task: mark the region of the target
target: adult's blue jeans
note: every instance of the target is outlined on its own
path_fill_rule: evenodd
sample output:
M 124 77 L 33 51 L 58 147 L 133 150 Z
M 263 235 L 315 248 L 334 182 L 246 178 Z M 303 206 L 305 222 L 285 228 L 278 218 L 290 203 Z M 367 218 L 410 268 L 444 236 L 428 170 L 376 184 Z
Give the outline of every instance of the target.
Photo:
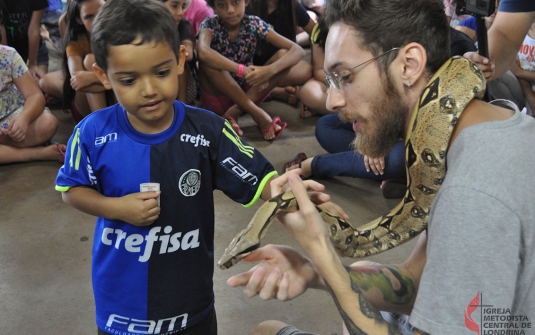
M 353 149 L 350 145 L 356 136 L 351 123 L 343 122 L 339 119 L 337 114 L 330 114 L 320 118 L 317 123 L 315 133 L 317 139 L 320 144 L 329 154 L 314 157 L 311 164 L 312 176 L 316 178 L 331 178 L 335 176 L 346 176 L 356 178 L 360 178 L 377 180 L 392 179 L 403 179 L 406 177 L 404 141 L 399 141 L 395 143 L 390 153 L 385 158 L 385 167 L 383 175 L 377 175 L 372 171 L 367 172 L 364 163 L 364 156 Z

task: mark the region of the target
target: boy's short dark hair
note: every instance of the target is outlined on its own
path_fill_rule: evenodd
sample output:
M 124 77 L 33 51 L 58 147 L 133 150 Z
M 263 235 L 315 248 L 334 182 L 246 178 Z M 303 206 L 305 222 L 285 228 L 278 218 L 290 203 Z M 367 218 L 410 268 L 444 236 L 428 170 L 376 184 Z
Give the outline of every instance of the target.
M 409 43 L 414 42 L 418 43 L 425 48 L 427 55 L 427 61 L 426 68 L 430 74 L 435 73 L 450 57 L 449 27 L 445 13 L 443 1 L 433 0 L 328 0 L 325 13 L 325 19 L 329 27 L 336 22 L 341 22 L 355 28 L 358 32 L 361 44 L 375 56 L 396 47 L 402 47 Z M 392 53 L 376 61 L 378 65 L 385 72 L 389 65 L 398 53 Z
M 92 49 L 96 62 L 101 69 L 105 72 L 107 71 L 107 59 L 110 46 L 117 46 L 130 44 L 138 38 L 141 40 L 135 44 L 140 45 L 151 42 L 159 43 L 163 41 L 168 43 L 178 57 L 180 46 L 180 40 L 176 24 L 169 10 L 160 2 L 153 0 L 107 0 L 105 4 L 101 7 L 93 25 L 91 36 Z

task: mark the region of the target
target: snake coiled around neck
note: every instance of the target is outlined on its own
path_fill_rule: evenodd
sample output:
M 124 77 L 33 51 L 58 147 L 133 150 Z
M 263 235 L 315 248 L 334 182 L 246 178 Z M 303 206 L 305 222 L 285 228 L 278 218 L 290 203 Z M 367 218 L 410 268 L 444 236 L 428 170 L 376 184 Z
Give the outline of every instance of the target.
M 413 111 L 405 140 L 405 153 L 407 177 L 407 191 L 401 202 L 388 213 L 364 225 L 355 228 L 348 222 L 317 207 L 327 226 L 332 244 L 341 256 L 356 258 L 376 254 L 390 249 L 413 238 L 427 228 L 431 205 L 445 178 L 447 168 L 446 157 L 451 134 L 462 112 L 472 99 L 483 97 L 486 82 L 481 71 L 475 64 L 464 58 L 454 57 L 447 61 L 429 80 Z M 262 238 L 270 225 L 279 214 L 298 211 L 298 204 L 292 192 L 288 191 L 269 200 L 260 207 L 246 228 L 236 235 L 218 262 L 218 266 L 223 269 L 228 269 L 260 246 Z

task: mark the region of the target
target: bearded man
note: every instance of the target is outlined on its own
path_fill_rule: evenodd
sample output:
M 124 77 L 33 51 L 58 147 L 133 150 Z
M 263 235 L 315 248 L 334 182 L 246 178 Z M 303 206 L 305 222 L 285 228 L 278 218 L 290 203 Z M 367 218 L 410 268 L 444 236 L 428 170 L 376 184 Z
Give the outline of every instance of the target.
M 287 173 L 278 179 L 279 186 L 288 182 L 299 204 L 300 210 L 280 218 L 285 226 L 307 253 L 307 258 L 287 246 L 267 246 L 254 251 L 246 260 L 265 260 L 250 271 L 231 277 L 228 282 L 230 286 L 244 286 L 247 296 L 259 295 L 263 299 L 291 300 L 310 288 L 319 288 L 331 292 L 349 334 L 396 334 L 402 331 L 383 319 L 379 310 L 407 314 L 416 334 L 483 334 L 486 329 L 523 332 L 535 318 L 535 209 L 531 198 L 535 185 L 535 179 L 525 175 L 535 167 L 535 120 L 519 112 L 465 97 L 482 93 L 469 84 L 474 78 L 484 88 L 484 75 L 466 59 L 449 59 L 449 31 L 441 0 L 328 0 L 325 16 L 330 28 L 327 40 L 324 67 L 328 89 L 327 108 L 337 112 L 344 121 L 353 122 L 356 133 L 356 150 L 372 157 L 384 156 L 398 137 L 406 137 L 409 174 L 415 164 L 433 164 L 435 158 L 447 158 L 446 178 L 436 180 L 437 192 L 431 206 L 423 211 L 428 217 L 427 230 L 422 233 L 411 256 L 402 265 L 383 265 L 362 261 L 345 268 L 331 244 L 326 226 L 309 198 L 307 187 L 295 173 Z M 307 333 L 277 321 L 268 321 L 259 325 L 251 334 L 303 335 Z M 439 138 L 445 139 L 443 150 L 429 152 L 419 161 L 413 156 L 412 145 L 428 145 Z M 509 320 L 525 320 L 511 324 L 481 323 L 475 312 L 494 318 L 498 313 Z M 445 112 L 459 107 L 462 112 L 446 123 L 441 120 Z M 430 188 L 418 190 L 410 184 L 409 192 L 415 199 Z M 495 308 L 490 313 L 480 305 L 483 294 L 485 306 Z M 424 129 L 419 136 L 412 133 L 418 126 Z

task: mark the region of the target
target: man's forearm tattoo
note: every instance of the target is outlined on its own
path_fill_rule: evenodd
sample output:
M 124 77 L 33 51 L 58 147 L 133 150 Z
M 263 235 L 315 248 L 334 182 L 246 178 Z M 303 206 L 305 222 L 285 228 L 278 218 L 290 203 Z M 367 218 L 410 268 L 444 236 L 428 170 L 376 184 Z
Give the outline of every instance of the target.
M 347 315 L 341 306 L 336 296 L 328 282 L 325 279 L 325 284 L 328 290 L 333 298 L 345 325 L 350 335 L 366 335 L 365 331 L 364 333 L 360 328 L 358 328 L 351 318 Z M 360 300 L 360 295 L 359 298 Z
M 374 319 L 378 325 L 383 324 L 388 327 L 388 335 L 395 335 L 400 334 L 398 329 L 392 325 L 386 322 L 382 317 L 379 311 L 375 310 L 369 303 L 363 294 L 359 287 L 355 285 L 352 279 L 351 284 L 352 290 L 358 294 L 359 304 L 360 310 L 365 317 L 372 319 Z M 342 307 L 337 298 L 336 295 L 327 281 L 325 279 L 325 284 L 328 290 L 333 298 L 345 325 L 350 335 L 364 335 L 369 334 L 356 325 L 352 319 L 350 318 Z
M 399 268 L 395 266 L 373 265 L 375 268 L 361 268 L 355 269 L 346 267 L 351 279 L 354 292 L 355 290 L 354 286 L 358 287 L 360 290 L 367 291 L 372 288 L 379 289 L 382 293 L 385 301 L 394 304 L 405 304 L 410 302 L 416 296 L 416 288 L 414 282 L 408 277 L 402 274 Z

